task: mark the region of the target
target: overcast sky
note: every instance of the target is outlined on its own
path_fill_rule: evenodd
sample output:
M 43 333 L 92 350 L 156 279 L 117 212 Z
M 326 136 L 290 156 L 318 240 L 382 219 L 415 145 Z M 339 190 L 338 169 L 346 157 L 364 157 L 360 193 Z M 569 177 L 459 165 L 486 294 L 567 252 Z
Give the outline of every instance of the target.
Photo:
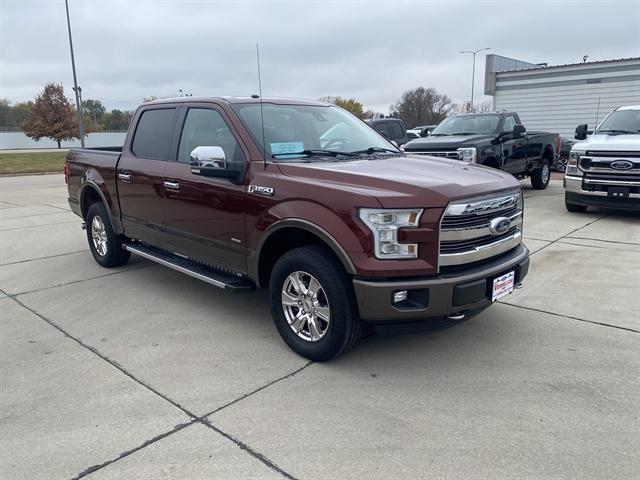
M 246 95 L 257 93 L 255 44 L 260 43 L 263 95 L 314 98 L 330 95 L 356 98 L 368 108 L 386 113 L 403 91 L 418 86 L 433 87 L 459 101 L 470 97 L 472 57 L 457 52 L 491 46 L 494 53 L 536 63 L 562 64 L 579 62 L 586 53 L 593 60 L 640 56 L 640 1 L 517 1 L 485 2 L 459 1 L 261 1 L 69 0 L 78 79 L 84 98 L 98 98 L 109 108 L 133 109 L 146 96 L 178 96 L 178 88 L 197 96 Z M 61 82 L 70 98 L 73 84 L 63 0 L 0 0 L 0 97 L 15 102 L 32 99 L 47 81 Z M 484 55 L 478 56 L 476 76 L 476 99 L 483 99 Z

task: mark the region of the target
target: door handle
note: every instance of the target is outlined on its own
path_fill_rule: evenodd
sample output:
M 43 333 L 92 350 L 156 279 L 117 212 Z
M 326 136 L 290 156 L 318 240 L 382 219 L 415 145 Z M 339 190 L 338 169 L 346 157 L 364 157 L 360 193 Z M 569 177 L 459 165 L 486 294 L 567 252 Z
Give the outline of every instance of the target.
M 126 183 L 130 183 L 131 181 L 131 174 L 126 172 L 122 172 L 124 173 L 118 173 L 118 177 L 120 181 Z
M 180 188 L 180 184 L 177 182 L 165 181 L 164 184 L 165 188 L 172 190 L 179 190 Z

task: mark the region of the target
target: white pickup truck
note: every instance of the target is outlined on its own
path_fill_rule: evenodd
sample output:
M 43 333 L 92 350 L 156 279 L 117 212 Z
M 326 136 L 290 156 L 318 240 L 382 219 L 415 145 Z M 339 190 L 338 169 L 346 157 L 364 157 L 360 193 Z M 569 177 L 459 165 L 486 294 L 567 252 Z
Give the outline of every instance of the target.
M 640 105 L 620 107 L 614 110 L 604 119 L 592 134 L 588 136 L 587 124 L 579 125 L 576 129 L 575 139 L 581 140 L 572 147 L 564 178 L 565 196 L 565 205 L 569 212 L 583 212 L 590 206 L 630 210 L 640 210 Z

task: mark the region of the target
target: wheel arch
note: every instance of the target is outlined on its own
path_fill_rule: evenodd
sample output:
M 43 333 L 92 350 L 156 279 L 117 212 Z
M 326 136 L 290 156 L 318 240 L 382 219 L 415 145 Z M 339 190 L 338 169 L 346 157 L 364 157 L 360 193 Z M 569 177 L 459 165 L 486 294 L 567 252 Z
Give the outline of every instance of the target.
M 347 273 L 355 274 L 356 270 L 347 253 L 335 238 L 323 228 L 307 220 L 295 218 L 288 218 L 280 221 L 270 226 L 265 232 L 259 244 L 253 259 L 249 266 L 250 276 L 256 280 L 260 287 L 264 287 L 268 285 L 271 272 L 276 262 L 281 255 L 294 248 L 309 245 L 324 245 L 331 251 L 340 262 Z
M 110 222 L 116 233 L 121 234 L 122 232 L 122 227 L 120 223 L 115 221 L 112 214 L 111 205 L 108 201 L 107 197 L 98 184 L 91 180 L 87 180 L 82 186 L 78 196 L 80 205 L 80 209 L 83 220 L 85 220 L 89 209 L 92 204 L 98 202 L 103 203 L 108 214 Z

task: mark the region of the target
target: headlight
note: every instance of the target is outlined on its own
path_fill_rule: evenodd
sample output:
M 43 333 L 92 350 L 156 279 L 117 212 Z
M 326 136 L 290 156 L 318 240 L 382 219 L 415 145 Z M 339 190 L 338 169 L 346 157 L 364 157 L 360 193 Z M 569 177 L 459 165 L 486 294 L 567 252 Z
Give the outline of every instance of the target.
M 368 227 L 372 231 L 374 238 L 374 253 L 377 259 L 401 259 L 416 258 L 418 254 L 418 244 L 407 244 L 399 243 L 397 237 L 398 229 L 403 228 L 414 228 L 418 226 L 423 209 L 360 209 L 358 213 L 360 218 Z
M 464 161 L 468 163 L 475 163 L 477 156 L 477 151 L 475 147 L 470 147 L 466 148 L 457 148 L 458 159 Z
M 579 169 L 578 164 L 580 156 L 586 152 L 582 151 L 571 151 L 569 157 L 566 168 L 565 175 L 572 176 L 583 176 L 583 172 Z

